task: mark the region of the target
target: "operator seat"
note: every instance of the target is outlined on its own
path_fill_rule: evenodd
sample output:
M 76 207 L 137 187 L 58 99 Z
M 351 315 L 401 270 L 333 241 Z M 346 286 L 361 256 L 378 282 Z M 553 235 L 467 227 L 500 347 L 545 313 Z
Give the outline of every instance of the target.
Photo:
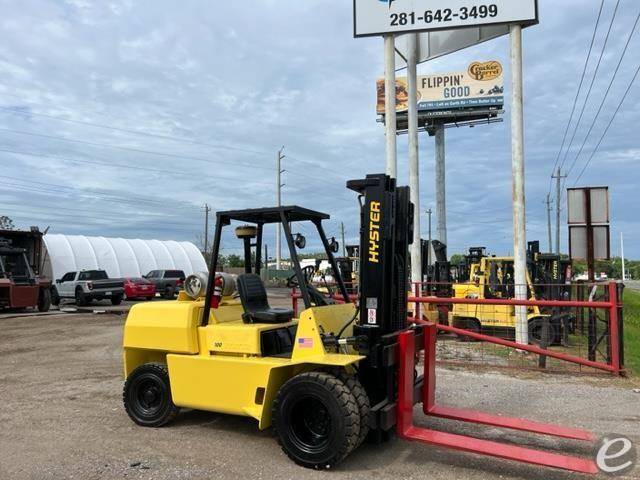
M 284 308 L 271 308 L 268 302 L 266 290 L 261 279 L 257 274 L 246 273 L 238 276 L 237 281 L 237 287 L 238 291 L 244 311 L 242 318 L 245 323 L 286 323 L 292 321 L 294 313 L 293 310 Z

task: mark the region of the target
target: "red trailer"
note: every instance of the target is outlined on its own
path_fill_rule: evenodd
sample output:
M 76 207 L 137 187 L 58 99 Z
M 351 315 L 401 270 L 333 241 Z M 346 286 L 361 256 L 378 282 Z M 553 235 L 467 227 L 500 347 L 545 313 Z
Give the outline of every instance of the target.
M 42 233 L 35 229 L 29 231 L 12 231 L 4 230 L 0 231 L 0 309 L 9 309 L 36 308 L 43 312 L 48 310 L 51 304 L 51 280 L 39 276 L 42 239 Z

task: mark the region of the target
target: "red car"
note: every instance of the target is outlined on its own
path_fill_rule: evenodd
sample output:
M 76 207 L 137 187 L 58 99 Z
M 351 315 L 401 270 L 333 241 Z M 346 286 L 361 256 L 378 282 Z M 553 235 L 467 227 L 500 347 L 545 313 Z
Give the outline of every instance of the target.
M 142 298 L 146 300 L 151 300 L 156 295 L 156 288 L 154 284 L 145 278 L 126 278 L 124 282 L 125 297 L 129 299 L 136 298 Z

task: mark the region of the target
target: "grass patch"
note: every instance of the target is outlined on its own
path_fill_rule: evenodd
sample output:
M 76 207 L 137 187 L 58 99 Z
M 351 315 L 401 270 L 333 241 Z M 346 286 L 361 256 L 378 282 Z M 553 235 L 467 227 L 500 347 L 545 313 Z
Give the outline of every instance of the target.
M 636 376 L 640 375 L 640 292 L 634 291 L 627 288 L 624 292 L 623 302 L 624 308 L 624 334 L 625 356 L 625 367 L 629 370 Z

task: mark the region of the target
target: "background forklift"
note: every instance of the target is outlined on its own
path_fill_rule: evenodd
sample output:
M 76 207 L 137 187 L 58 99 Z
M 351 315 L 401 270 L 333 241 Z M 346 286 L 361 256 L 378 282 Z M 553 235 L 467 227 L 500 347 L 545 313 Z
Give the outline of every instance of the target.
M 261 430 L 272 425 L 282 449 L 297 464 L 316 469 L 333 467 L 368 438 L 381 443 L 397 431 L 400 438 L 514 460 L 584 472 L 595 472 L 591 461 L 420 428 L 411 424 L 413 405 L 422 400 L 425 414 L 583 440 L 592 439 L 587 432 L 436 406 L 433 401 L 435 381 L 435 325 L 407 325 L 408 247 L 413 237 L 413 210 L 407 187 L 396 187 L 394 179 L 382 174 L 348 182 L 347 187 L 359 193 L 361 206 L 360 277 L 360 305 L 351 304 L 341 275 L 336 276 L 344 304 L 335 304 L 317 292 L 301 270 L 290 222 L 309 221 L 315 226 L 334 272 L 339 271 L 321 223 L 330 216 L 295 206 L 218 213 L 210 273 L 189 276 L 177 300 L 136 305 L 130 311 L 124 329 L 124 407 L 133 421 L 142 426 L 159 427 L 174 419 L 182 407 L 255 417 Z M 290 280 L 298 284 L 306 309 L 295 319 L 291 310 L 270 307 L 260 276 L 262 233 L 265 224 L 282 223 L 295 273 Z M 235 230 L 245 247 L 245 272 L 234 282 L 232 277 L 216 273 L 223 229 L 235 220 L 244 224 Z M 425 346 L 425 378 L 417 374 L 417 354 Z M 251 265 L 252 252 L 256 263 Z
M 458 282 L 453 285 L 454 296 L 458 298 L 476 298 L 480 299 L 503 298 L 514 298 L 514 257 L 487 256 L 485 247 L 471 247 L 458 268 Z M 566 272 L 570 270 L 569 262 L 563 260 L 552 254 L 540 254 L 538 240 L 528 243 L 527 260 L 527 284 L 528 298 L 534 300 L 566 300 L 570 292 L 566 282 Z M 484 332 L 508 338 L 514 338 L 516 324 L 515 307 L 509 306 L 455 304 L 449 314 L 450 323 L 454 326 L 478 332 Z M 566 343 L 567 335 L 573 331 L 573 316 L 571 312 L 558 309 L 545 309 L 536 306 L 527 308 L 529 327 L 529 336 L 533 341 L 547 345 Z

